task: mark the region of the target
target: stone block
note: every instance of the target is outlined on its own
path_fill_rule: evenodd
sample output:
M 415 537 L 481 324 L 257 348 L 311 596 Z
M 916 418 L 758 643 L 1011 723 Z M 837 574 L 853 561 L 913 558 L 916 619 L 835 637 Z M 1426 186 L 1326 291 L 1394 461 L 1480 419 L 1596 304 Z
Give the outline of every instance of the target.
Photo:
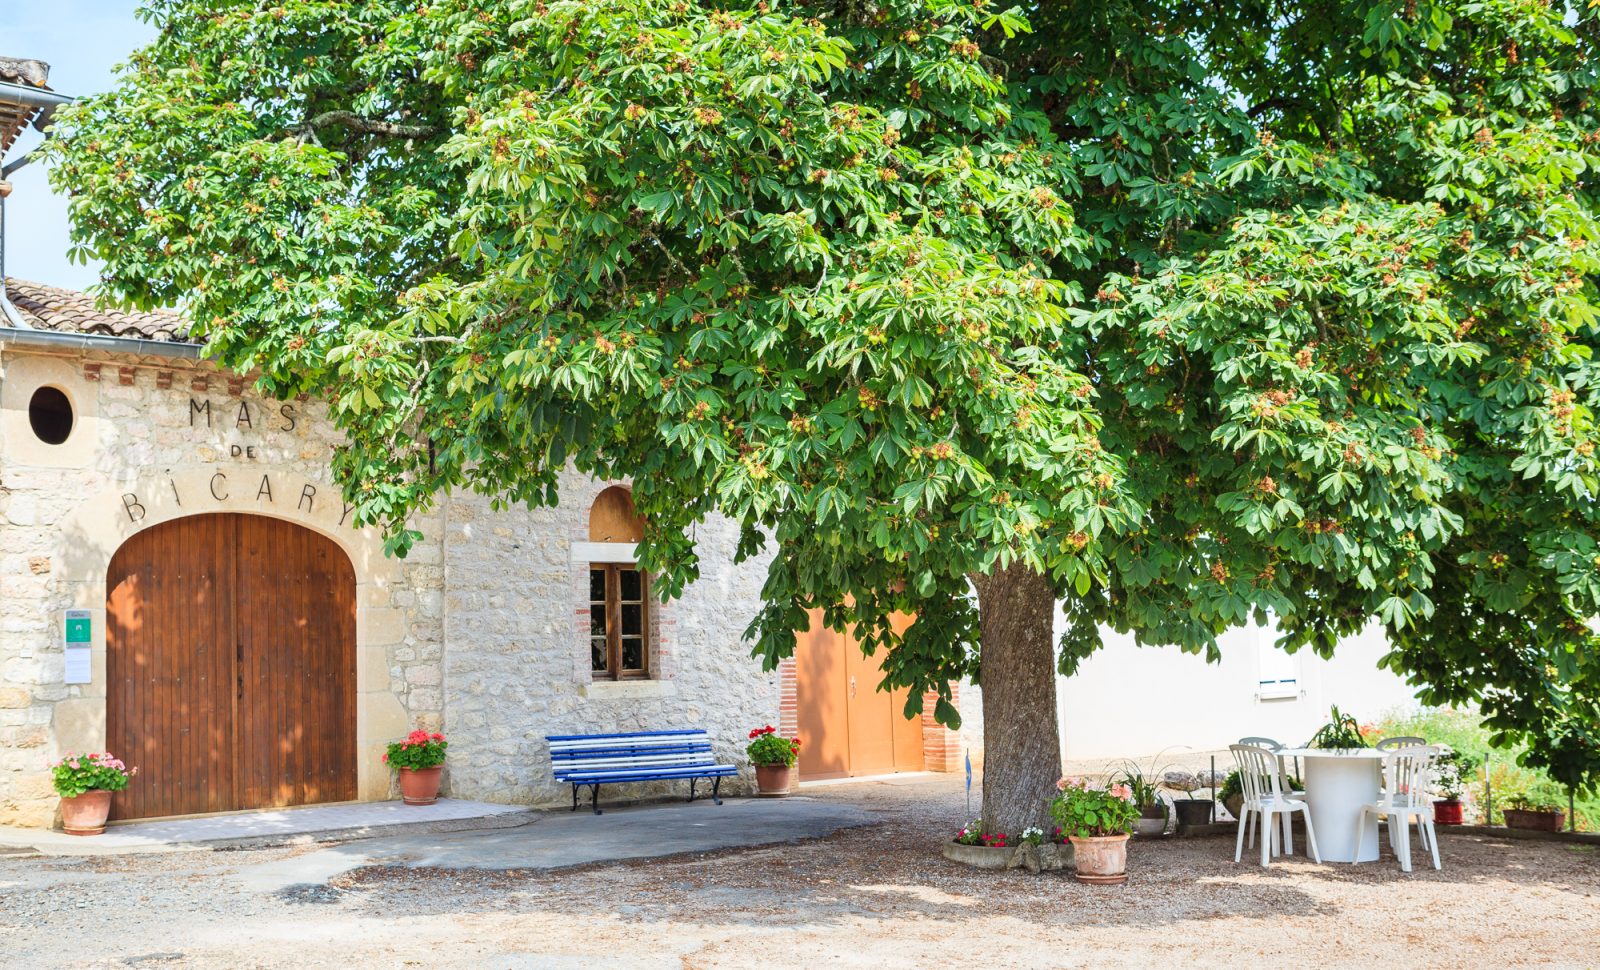
M 79 751 L 104 750 L 106 736 L 105 703 L 103 699 L 93 698 L 70 698 L 54 705 L 51 721 L 51 729 L 58 751 Z
M 441 682 L 441 676 L 439 668 L 434 665 L 419 665 L 405 668 L 405 680 L 413 686 L 438 686 Z
M 406 626 L 404 613 L 398 609 L 377 607 L 364 607 L 357 610 L 358 640 L 366 644 L 389 644 L 402 642 L 405 637 Z
M 357 698 L 358 740 L 371 743 L 384 743 L 402 737 L 411 730 L 411 722 L 405 708 L 394 694 L 387 690 L 363 692 Z

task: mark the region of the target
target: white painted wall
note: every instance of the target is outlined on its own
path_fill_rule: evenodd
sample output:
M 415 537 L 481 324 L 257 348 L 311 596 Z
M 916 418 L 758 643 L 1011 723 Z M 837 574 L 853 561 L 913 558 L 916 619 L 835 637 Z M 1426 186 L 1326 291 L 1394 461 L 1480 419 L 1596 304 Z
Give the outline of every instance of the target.
M 1333 660 L 1325 661 L 1304 650 L 1290 657 L 1272 646 L 1276 631 L 1266 627 L 1233 630 L 1221 637 L 1222 659 L 1217 665 L 1173 647 L 1138 647 L 1131 637 L 1105 631 L 1105 647 L 1083 663 L 1075 677 L 1058 679 L 1058 702 L 1064 759 L 1073 760 L 1149 756 L 1165 750 L 1217 750 L 1245 736 L 1267 736 L 1290 745 L 1304 743 L 1326 720 L 1330 703 L 1366 722 L 1390 711 L 1418 706 L 1413 692 L 1398 676 L 1376 665 L 1387 649 L 1382 631 L 1375 625 L 1341 644 Z M 1281 698 L 1264 697 L 1261 681 L 1291 676 L 1296 680 Z

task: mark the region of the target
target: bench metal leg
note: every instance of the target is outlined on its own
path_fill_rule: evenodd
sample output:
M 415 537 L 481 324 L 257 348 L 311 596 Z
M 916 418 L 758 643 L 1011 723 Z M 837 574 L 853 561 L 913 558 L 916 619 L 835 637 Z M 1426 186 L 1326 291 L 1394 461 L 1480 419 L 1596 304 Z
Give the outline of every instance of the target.
M 691 778 L 690 781 L 690 791 L 688 799 L 688 802 L 692 803 L 695 798 L 697 779 Z
M 720 776 L 713 779 L 713 789 L 712 798 L 715 804 L 720 805 L 722 804 L 722 800 L 718 796 L 721 778 Z
M 598 807 L 598 796 L 599 784 L 593 784 L 591 787 L 591 805 L 594 814 L 599 815 L 603 813 Z
M 572 806 L 571 811 L 575 811 L 578 806 L 578 802 L 579 784 L 572 784 Z

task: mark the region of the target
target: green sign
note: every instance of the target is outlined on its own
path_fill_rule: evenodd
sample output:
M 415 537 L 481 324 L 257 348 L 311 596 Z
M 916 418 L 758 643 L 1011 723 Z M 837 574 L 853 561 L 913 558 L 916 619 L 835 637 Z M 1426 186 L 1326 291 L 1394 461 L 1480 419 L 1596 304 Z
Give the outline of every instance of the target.
M 90 644 L 92 640 L 90 611 L 86 610 L 67 610 L 65 620 L 65 644 Z

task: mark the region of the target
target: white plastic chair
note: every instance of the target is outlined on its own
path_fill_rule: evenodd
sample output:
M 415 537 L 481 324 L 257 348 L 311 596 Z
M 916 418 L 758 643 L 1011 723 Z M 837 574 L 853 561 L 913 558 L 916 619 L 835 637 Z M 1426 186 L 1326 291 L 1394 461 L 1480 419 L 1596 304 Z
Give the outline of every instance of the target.
M 1364 805 L 1358 821 L 1357 844 L 1361 843 L 1368 815 L 1386 816 L 1389 823 L 1389 840 L 1404 872 L 1412 872 L 1410 836 L 1410 823 L 1415 819 L 1422 846 L 1430 851 L 1434 869 L 1441 869 L 1433 817 L 1432 803 L 1428 790 L 1431 783 L 1436 749 L 1424 746 L 1410 746 L 1387 752 L 1384 762 L 1385 793 L 1379 801 Z
M 1321 860 L 1307 803 L 1284 792 L 1280 780 L 1282 769 L 1275 750 L 1264 746 L 1236 744 L 1229 747 L 1240 773 L 1244 794 L 1236 840 L 1235 863 L 1241 861 L 1250 820 L 1256 817 L 1261 838 L 1260 863 L 1264 868 L 1270 865 L 1270 856 L 1278 854 L 1279 832 L 1272 819 L 1275 814 L 1283 815 L 1282 848 L 1284 854 L 1293 854 L 1292 815 L 1296 810 L 1305 814 L 1307 841 L 1311 856 L 1320 864 Z
M 1292 799 L 1304 799 L 1306 793 L 1290 786 L 1290 777 L 1283 766 L 1283 758 L 1278 759 L 1278 790 Z M 1240 738 L 1239 744 L 1250 744 L 1256 748 L 1270 748 L 1274 754 L 1283 750 L 1283 741 L 1275 741 L 1270 738 Z M 1293 847 L 1294 843 L 1294 824 L 1289 815 L 1284 815 L 1283 820 L 1283 839 Z M 1299 759 L 1294 759 L 1294 775 L 1299 776 Z M 1253 839 L 1250 845 L 1254 845 Z
M 1376 750 L 1383 752 L 1405 748 L 1426 746 L 1427 742 L 1425 738 L 1410 736 L 1397 736 L 1382 739 L 1374 745 Z
M 1241 745 L 1248 745 L 1268 748 L 1275 752 L 1282 749 L 1284 745 L 1274 739 L 1263 737 L 1245 737 L 1239 739 L 1237 743 Z

